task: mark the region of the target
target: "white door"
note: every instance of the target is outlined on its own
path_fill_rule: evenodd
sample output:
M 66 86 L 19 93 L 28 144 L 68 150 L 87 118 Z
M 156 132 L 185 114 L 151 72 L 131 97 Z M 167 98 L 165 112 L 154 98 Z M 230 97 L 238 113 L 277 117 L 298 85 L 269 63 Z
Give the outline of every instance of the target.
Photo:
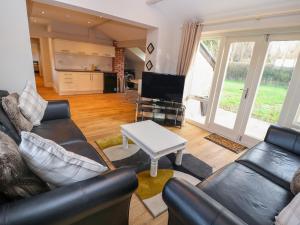
M 247 113 L 244 117 L 245 122 L 242 123 L 241 136 L 240 135 L 241 142 L 249 146 L 256 144 L 259 141 L 263 140 L 266 134 L 267 130 L 271 124 L 276 124 L 287 127 L 293 127 L 294 118 L 296 117 L 297 111 L 299 104 L 300 66 L 299 56 L 300 52 L 300 35 L 272 35 L 267 38 L 268 47 L 266 53 L 266 58 L 263 64 L 258 66 L 261 68 L 259 73 L 253 78 L 253 86 L 251 94 L 246 106 L 249 113 Z
M 240 141 L 240 138 L 243 127 L 242 125 L 247 114 L 247 101 L 250 97 L 250 92 L 253 87 L 252 79 L 259 73 L 258 65 L 264 61 L 264 53 L 267 48 L 267 44 L 263 39 L 263 37 L 252 37 L 250 38 L 230 38 L 226 39 L 224 51 L 216 84 L 215 98 L 213 102 L 209 124 L 209 129 L 224 136 L 236 141 Z
M 300 82 L 300 64 L 299 60 L 300 46 L 300 37 L 296 35 L 274 36 L 266 36 L 243 38 L 229 38 L 226 40 L 223 57 L 220 63 L 220 70 L 216 84 L 216 89 L 212 105 L 209 123 L 209 129 L 214 132 L 246 145 L 251 146 L 264 139 L 268 128 L 272 124 L 277 124 L 283 126 L 292 127 L 292 124 L 296 124 L 298 120 L 297 114 L 300 103 L 298 89 Z

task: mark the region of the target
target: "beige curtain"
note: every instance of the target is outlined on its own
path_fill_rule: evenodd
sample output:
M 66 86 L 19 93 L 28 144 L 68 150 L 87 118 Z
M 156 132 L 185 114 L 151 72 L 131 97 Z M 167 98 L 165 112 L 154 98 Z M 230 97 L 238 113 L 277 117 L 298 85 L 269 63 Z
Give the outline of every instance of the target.
M 178 61 L 177 68 L 177 74 L 184 75 L 184 76 L 187 74 L 197 50 L 200 41 L 202 29 L 203 26 L 201 25 L 199 21 L 189 21 L 184 23 L 182 31 L 181 45 L 180 48 Z

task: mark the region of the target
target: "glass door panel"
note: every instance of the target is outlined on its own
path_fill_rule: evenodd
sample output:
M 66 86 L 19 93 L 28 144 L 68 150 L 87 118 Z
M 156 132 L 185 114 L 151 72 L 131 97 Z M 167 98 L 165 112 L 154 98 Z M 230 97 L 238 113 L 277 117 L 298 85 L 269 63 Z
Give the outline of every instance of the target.
M 188 94 L 186 104 L 186 118 L 187 118 L 201 124 L 205 124 L 207 113 L 208 106 L 209 102 L 209 94 L 211 89 L 217 57 L 220 46 L 220 39 L 207 39 L 200 42 L 199 48 L 197 52 L 195 60 L 188 75 L 189 80 L 188 84 Z
M 285 101 L 289 86 L 297 60 L 300 50 L 300 41 L 272 41 L 269 45 L 267 56 L 259 86 L 257 90 L 256 96 L 246 128 L 245 134 L 256 139 L 261 140 L 264 138 L 270 124 L 275 124 L 278 122 L 282 109 L 282 107 Z
M 228 57 L 227 64 L 225 71 L 225 76 L 221 90 L 220 95 L 219 102 L 216 111 L 214 122 L 215 123 L 224 127 L 231 129 L 235 128 L 235 123 L 237 118 L 238 112 L 242 98 L 247 94 L 248 90 L 245 90 L 245 84 L 250 65 L 255 44 L 255 42 L 235 42 L 230 44 Z

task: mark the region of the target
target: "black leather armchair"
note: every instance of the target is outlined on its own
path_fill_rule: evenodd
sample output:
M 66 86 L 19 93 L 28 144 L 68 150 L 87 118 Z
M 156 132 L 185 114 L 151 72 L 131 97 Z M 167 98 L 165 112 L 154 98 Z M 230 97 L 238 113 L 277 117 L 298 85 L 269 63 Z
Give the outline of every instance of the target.
M 101 176 L 75 183 L 71 185 L 55 189 L 55 190 L 26 199 L 0 206 L 0 224 L 3 225 L 66 225 L 72 224 L 85 225 L 109 225 L 124 225 L 128 224 L 128 220 L 130 201 L 133 192 L 137 187 L 137 181 L 135 172 L 130 169 L 119 169 Z
M 204 192 L 200 190 L 196 187 L 190 184 L 183 180 L 176 178 L 172 178 L 166 185 L 163 192 L 163 198 L 169 208 L 169 224 L 176 225 L 243 225 L 247 225 L 242 220 L 235 215 Z

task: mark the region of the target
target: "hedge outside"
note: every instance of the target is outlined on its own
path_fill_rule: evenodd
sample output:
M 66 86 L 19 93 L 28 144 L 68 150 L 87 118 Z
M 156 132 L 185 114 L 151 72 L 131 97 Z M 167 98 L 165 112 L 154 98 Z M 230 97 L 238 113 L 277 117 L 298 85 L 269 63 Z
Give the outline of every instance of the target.
M 264 70 L 261 82 L 263 84 L 275 86 L 282 86 L 286 87 L 289 83 L 293 72 L 293 68 L 285 67 L 275 67 L 271 64 L 267 64 L 264 69 Z M 249 66 L 249 64 L 237 63 L 230 63 L 228 66 L 226 79 L 228 80 L 243 81 L 246 79 L 246 76 L 248 72 Z

